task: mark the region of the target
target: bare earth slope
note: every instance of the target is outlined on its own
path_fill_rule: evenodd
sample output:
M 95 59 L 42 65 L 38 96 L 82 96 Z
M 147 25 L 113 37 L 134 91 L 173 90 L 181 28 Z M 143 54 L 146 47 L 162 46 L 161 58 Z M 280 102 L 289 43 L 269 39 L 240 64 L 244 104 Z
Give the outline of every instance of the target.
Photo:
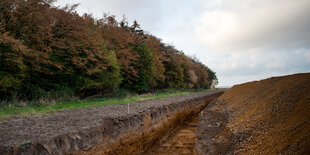
M 200 115 L 200 119 L 197 131 L 198 142 L 196 146 L 198 153 L 203 154 L 294 154 L 310 154 L 310 73 L 306 73 L 279 77 L 275 77 L 260 81 L 256 81 L 234 86 L 222 95 L 216 102 L 210 104 Z

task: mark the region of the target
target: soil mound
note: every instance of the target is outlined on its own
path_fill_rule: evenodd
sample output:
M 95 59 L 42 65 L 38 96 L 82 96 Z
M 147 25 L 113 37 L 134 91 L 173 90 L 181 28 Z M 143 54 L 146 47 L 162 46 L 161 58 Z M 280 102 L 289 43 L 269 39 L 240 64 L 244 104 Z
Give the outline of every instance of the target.
M 227 154 L 310 154 L 310 73 L 298 74 L 280 77 L 275 77 L 259 81 L 256 81 L 234 86 L 223 94 L 216 102 L 210 104 L 200 115 L 200 119 L 197 131 L 198 142 L 196 145 L 198 152 L 202 154 L 216 154 L 220 153 Z

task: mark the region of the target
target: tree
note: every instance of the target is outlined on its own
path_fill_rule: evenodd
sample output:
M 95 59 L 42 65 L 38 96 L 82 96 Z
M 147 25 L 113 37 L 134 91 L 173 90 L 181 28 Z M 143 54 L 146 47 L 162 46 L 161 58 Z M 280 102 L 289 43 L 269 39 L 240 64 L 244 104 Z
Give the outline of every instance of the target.
M 160 39 L 157 38 L 153 36 L 149 35 L 145 41 L 145 45 L 151 50 L 153 58 L 154 68 L 154 77 L 153 75 L 155 82 L 155 88 L 158 89 L 164 88 L 165 77 L 164 75 L 165 69 L 163 64 L 161 60 L 163 53 L 160 49 L 160 44 L 161 46 Z
M 56 7 L 52 4 L 54 0 L 0 0 L 0 99 L 17 94 L 22 99 L 38 99 L 42 94 L 63 89 L 69 90 L 80 97 L 85 97 L 96 94 L 105 94 L 109 92 L 113 92 L 120 87 L 133 90 L 140 93 L 151 91 L 164 88 L 208 88 L 212 80 L 216 78 L 215 72 L 204 65 L 196 58 L 186 56 L 183 51 L 178 51 L 174 46 L 163 43 L 161 39 L 144 32 L 136 20 L 130 27 L 125 17 L 119 23 L 113 15 L 106 15 L 101 19 L 95 19 L 92 15 L 86 14 L 81 16 L 74 10 L 78 5 L 68 5 L 62 8 Z
M 166 88 L 183 88 L 185 87 L 184 80 L 184 76 L 182 67 L 175 62 L 173 61 L 167 62 L 169 61 L 165 62 L 164 63 L 166 69 L 164 75 L 165 73 L 165 82 Z
M 136 91 L 140 93 L 149 91 L 153 89 L 154 87 L 155 82 L 154 79 L 154 65 L 152 53 L 144 44 L 140 44 L 136 49 L 139 54 L 138 63 L 138 67 L 137 65 L 138 71 L 138 75 L 139 77 L 135 86 L 134 87 Z
M 209 68 L 210 67 L 205 66 L 205 70 L 208 72 L 209 78 L 210 81 L 215 80 L 217 80 L 217 77 L 215 72 Z

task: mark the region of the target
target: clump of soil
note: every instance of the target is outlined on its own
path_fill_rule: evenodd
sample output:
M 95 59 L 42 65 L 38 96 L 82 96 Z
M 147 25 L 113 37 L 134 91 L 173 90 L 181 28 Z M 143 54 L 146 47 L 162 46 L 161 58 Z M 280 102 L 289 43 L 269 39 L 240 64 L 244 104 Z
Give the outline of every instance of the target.
M 197 132 L 198 136 L 198 141 L 197 148 L 200 153 L 216 154 L 220 152 L 226 154 L 310 154 L 310 73 L 305 73 L 279 77 L 275 77 L 264 80 L 251 82 L 234 86 L 222 95 L 217 101 L 210 105 L 204 110 L 199 123 Z M 218 119 L 218 123 L 213 121 Z

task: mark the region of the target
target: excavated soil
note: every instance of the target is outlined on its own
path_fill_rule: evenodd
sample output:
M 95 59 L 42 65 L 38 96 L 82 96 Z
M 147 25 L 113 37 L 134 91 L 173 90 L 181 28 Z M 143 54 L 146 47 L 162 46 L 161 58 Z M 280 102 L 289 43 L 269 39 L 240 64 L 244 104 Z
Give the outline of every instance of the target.
M 196 133 L 195 133 L 199 119 L 197 115 L 194 115 L 193 118 L 189 119 L 185 124 L 174 129 L 173 133 L 168 135 L 164 137 L 156 144 L 149 150 L 144 154 L 148 155 L 195 155 L 196 153 L 195 145 L 196 143 Z
M 65 110 L 50 114 L 11 118 L 11 119 L 0 122 L 0 154 L 141 154 L 151 147 L 160 139 L 166 135 L 172 133 L 177 126 L 185 124 L 193 116 L 200 112 L 211 101 L 219 96 L 224 92 L 216 91 L 218 92 L 201 93 L 164 98 L 130 103 L 130 113 L 127 113 L 127 104 L 124 104 L 94 108 L 74 110 Z
M 230 89 L 214 102 L 209 104 L 201 113 L 197 131 L 197 142 L 196 146 L 198 154 L 310 154 L 310 73 L 305 73 L 279 77 L 275 77 L 264 80 L 251 82 L 235 86 Z

